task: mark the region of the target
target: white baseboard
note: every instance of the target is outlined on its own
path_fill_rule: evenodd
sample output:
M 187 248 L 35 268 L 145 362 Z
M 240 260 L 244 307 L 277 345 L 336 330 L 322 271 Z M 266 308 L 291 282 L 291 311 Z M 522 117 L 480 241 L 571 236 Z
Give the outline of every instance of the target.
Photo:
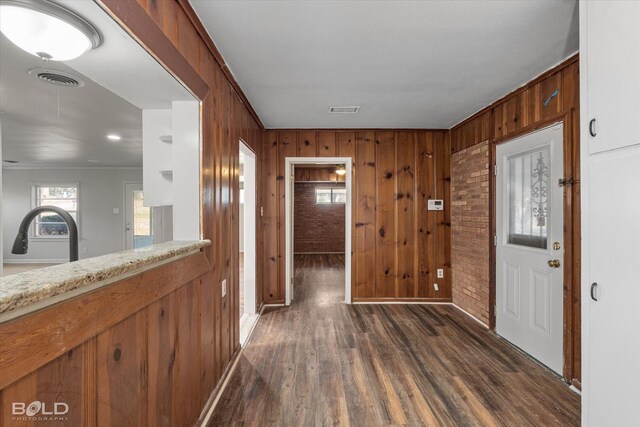
M 69 262 L 69 259 L 27 259 L 22 258 L 18 259 L 4 259 L 3 262 L 5 264 L 60 264 Z
M 286 305 L 284 304 L 263 304 L 261 309 L 260 314 L 262 314 L 265 308 L 279 307 L 283 307 Z
M 451 303 L 451 305 L 458 309 L 458 310 L 462 312 L 478 323 L 484 327 L 484 328 L 489 329 L 489 326 L 473 315 L 467 311 L 463 309 L 456 304 L 455 303 Z

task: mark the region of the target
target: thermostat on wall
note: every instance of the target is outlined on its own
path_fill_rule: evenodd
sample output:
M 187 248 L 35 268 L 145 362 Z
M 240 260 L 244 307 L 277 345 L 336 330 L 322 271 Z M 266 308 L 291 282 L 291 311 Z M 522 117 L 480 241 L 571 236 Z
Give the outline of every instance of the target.
M 443 200 L 441 199 L 429 199 L 428 202 L 428 206 L 427 206 L 429 211 L 442 211 L 444 206 Z

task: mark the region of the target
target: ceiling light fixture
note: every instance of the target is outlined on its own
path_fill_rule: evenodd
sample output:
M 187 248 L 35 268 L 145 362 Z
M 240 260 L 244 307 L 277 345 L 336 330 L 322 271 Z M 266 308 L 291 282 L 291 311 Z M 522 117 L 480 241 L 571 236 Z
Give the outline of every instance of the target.
M 65 61 L 75 59 L 90 50 L 98 47 L 103 42 L 100 34 L 89 22 L 75 13 L 55 3 L 45 0 L 0 0 L 0 30 L 10 41 L 23 50 L 44 60 Z
M 112 141 L 120 141 L 122 139 L 121 136 L 114 134 L 111 134 L 107 135 L 107 138 Z
M 346 174 L 346 169 L 344 165 L 339 165 L 336 169 L 336 174 L 342 176 Z

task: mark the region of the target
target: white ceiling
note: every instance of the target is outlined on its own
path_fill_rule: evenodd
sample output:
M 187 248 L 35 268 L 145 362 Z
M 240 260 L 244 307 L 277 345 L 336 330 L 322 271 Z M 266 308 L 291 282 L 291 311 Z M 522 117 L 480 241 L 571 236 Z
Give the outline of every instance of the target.
M 492 0 L 458 1 L 265 1 L 189 0 L 192 4 L 263 123 L 269 128 L 448 128 L 555 65 L 578 50 L 578 4 L 575 0 L 499 1 Z M 327 113 L 329 106 L 362 106 L 356 115 L 336 115 Z
M 4 35 L 0 35 L 0 105 L 2 125 L 2 160 L 17 160 L 17 165 L 2 164 L 7 167 L 142 167 L 142 108 L 170 108 L 172 100 L 186 100 L 193 99 L 187 91 L 132 39 L 93 1 L 65 0 L 60 2 L 83 16 L 95 25 L 104 36 L 104 43 L 98 48 L 72 61 L 43 63 L 40 59 L 24 52 L 12 44 Z M 76 74 L 85 80 L 86 86 L 79 88 L 64 88 L 46 84 L 31 77 L 27 72 L 34 67 L 51 68 Z M 122 141 L 111 142 L 105 137 L 111 133 L 122 135 Z

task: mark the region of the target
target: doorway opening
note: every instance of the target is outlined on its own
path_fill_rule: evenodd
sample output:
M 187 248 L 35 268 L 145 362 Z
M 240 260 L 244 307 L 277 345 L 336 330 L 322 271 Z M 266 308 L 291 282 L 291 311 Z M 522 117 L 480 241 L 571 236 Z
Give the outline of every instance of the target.
M 351 158 L 286 158 L 286 174 L 289 178 L 285 191 L 286 252 L 285 304 L 290 305 L 292 301 L 319 303 L 351 302 L 351 182 Z
M 256 204 L 256 154 L 241 140 L 239 146 L 239 257 L 239 305 L 240 327 L 240 344 L 244 346 L 259 316 L 256 311 Z
M 564 188 L 560 184 L 564 178 L 563 141 L 563 123 L 558 123 L 500 144 L 496 148 L 496 242 L 496 332 L 503 337 L 557 373 L 563 376 L 564 292 Z

